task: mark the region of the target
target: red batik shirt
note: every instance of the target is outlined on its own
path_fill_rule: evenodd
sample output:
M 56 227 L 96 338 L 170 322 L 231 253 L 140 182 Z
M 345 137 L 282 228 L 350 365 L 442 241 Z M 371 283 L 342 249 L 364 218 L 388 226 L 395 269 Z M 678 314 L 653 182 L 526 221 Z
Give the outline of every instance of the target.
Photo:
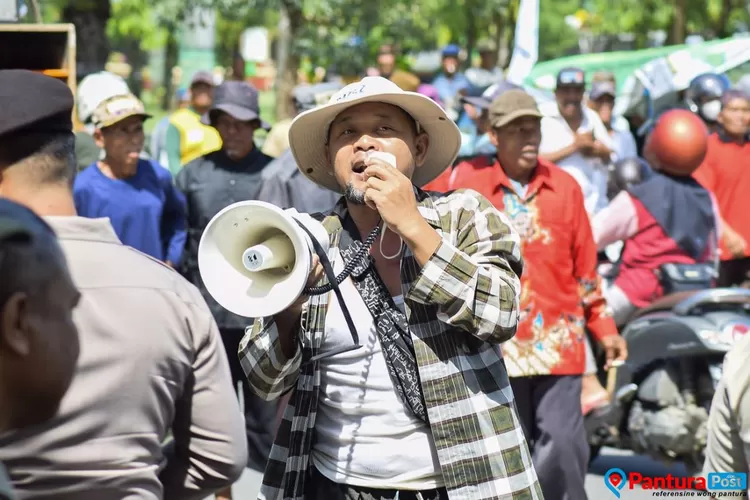
M 518 193 L 523 189 L 509 179 L 496 161 L 493 165 L 485 156 L 464 162 L 426 186 L 425 190 L 442 191 L 463 188 L 474 189 L 486 197 L 509 217 L 522 239 L 522 252 L 525 266 L 521 281 L 522 287 L 518 330 L 514 338 L 502 345 L 509 376 L 560 375 L 581 375 L 585 366 L 585 329 L 590 330 L 597 339 L 617 334 L 616 326 L 608 311 L 597 272 L 597 251 L 580 187 L 574 178 L 553 164 L 541 159 L 524 194 Z

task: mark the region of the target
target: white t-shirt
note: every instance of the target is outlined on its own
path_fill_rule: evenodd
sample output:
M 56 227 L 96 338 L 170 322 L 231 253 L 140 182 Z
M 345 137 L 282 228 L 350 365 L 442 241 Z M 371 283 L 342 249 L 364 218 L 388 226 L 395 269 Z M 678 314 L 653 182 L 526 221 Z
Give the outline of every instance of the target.
M 347 279 L 340 287 L 350 313 L 355 322 L 362 348 L 321 360 L 321 393 L 315 426 L 316 438 L 312 454 L 313 463 L 324 476 L 335 482 L 354 486 L 411 490 L 425 490 L 443 486 L 442 474 L 429 427 L 413 415 L 399 398 L 388 371 L 372 316 L 351 280 Z M 331 295 L 327 313 L 321 352 L 352 345 L 353 340 L 336 297 Z M 403 296 L 398 296 L 393 300 L 403 311 Z
M 597 113 L 586 106 L 582 106 L 583 114 L 583 120 L 577 131 L 573 131 L 560 113 L 556 102 L 550 102 L 539 106 L 543 117 L 541 124 L 542 138 L 540 146 L 540 154 L 553 153 L 569 146 L 574 142 L 576 133 L 583 133 L 592 132 L 595 139 L 610 149 L 614 149 L 613 142 L 606 128 Z M 582 188 L 586 209 L 590 216 L 607 206 L 607 182 L 609 162 L 605 163 L 598 158 L 585 157 L 577 152 L 557 162 L 557 165 L 574 177 Z
M 630 130 L 622 130 L 614 127 L 610 134 L 613 145 L 613 161 L 618 161 L 627 158 L 633 158 L 638 156 L 636 142 Z

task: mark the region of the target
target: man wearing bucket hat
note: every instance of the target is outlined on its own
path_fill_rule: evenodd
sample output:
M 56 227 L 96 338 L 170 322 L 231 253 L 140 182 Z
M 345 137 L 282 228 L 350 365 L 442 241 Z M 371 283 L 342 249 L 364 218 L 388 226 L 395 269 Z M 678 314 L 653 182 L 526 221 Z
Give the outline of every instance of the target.
M 236 354 L 248 320 L 231 313 L 219 305 L 205 288 L 198 269 L 198 251 L 200 239 L 207 224 L 218 212 L 237 201 L 257 199 L 262 185 L 262 172 L 272 158 L 262 153 L 254 144 L 254 133 L 259 128 L 269 128 L 260 115 L 257 89 L 244 81 L 226 81 L 216 89 L 214 104 L 204 117 L 206 122 L 217 129 L 222 139 L 222 148 L 188 163 L 177 175 L 176 186 L 184 193 L 187 203 L 188 237 L 181 271 L 185 277 L 200 290 L 209 306 L 218 325 L 229 360 L 234 387 L 240 382 L 242 386 L 249 457 L 248 467 L 256 471 L 263 471 L 272 444 L 274 419 L 276 415 L 276 405 L 259 399 L 249 389 Z M 223 491 L 219 497 L 230 498 L 230 491 Z
M 506 218 L 477 192 L 461 190 L 434 197 L 419 189 L 452 164 L 460 145 L 459 131 L 440 106 L 426 96 L 401 90 L 396 84 L 380 77 L 367 77 L 336 92 L 328 104 L 297 116 L 290 130 L 291 149 L 303 174 L 319 185 L 345 195 L 330 214 L 316 214 L 331 235 L 330 252 L 318 254 L 330 273 L 354 265 L 353 277 L 335 286 L 340 301 L 325 294 L 302 297 L 275 317 L 257 318 L 240 345 L 240 358 L 253 390 L 270 401 L 292 391 L 264 477 L 261 499 L 422 498 L 427 499 L 542 498 L 498 345 L 514 336 L 518 313 L 519 277 L 523 268 L 518 236 Z M 316 283 L 322 272 L 318 263 L 307 283 Z

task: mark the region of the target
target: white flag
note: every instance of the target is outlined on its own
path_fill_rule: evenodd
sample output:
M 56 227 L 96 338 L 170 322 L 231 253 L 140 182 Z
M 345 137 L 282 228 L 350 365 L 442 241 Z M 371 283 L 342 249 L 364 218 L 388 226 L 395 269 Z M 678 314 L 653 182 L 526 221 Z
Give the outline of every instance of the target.
M 526 77 L 530 74 L 532 69 L 538 60 L 539 22 L 539 0 L 521 0 L 516 23 L 514 49 L 506 76 L 506 80 L 517 85 L 521 85 Z

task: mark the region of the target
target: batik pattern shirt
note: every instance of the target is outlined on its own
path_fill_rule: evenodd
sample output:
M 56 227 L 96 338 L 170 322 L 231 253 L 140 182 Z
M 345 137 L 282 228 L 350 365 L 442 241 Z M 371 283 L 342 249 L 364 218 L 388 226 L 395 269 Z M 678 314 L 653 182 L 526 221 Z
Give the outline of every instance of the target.
M 588 328 L 597 339 L 618 333 L 603 295 L 597 269 L 597 252 L 581 189 L 574 178 L 555 165 L 540 159 L 531 180 L 522 190 L 511 181 L 497 162 L 487 157 L 481 157 L 469 162 L 463 162 L 425 187 L 441 192 L 462 188 L 473 189 L 481 193 L 509 218 L 520 236 L 525 265 L 522 277 L 518 332 L 512 340 L 502 346 L 510 377 L 542 375 L 581 375 L 585 366 L 585 333 Z

